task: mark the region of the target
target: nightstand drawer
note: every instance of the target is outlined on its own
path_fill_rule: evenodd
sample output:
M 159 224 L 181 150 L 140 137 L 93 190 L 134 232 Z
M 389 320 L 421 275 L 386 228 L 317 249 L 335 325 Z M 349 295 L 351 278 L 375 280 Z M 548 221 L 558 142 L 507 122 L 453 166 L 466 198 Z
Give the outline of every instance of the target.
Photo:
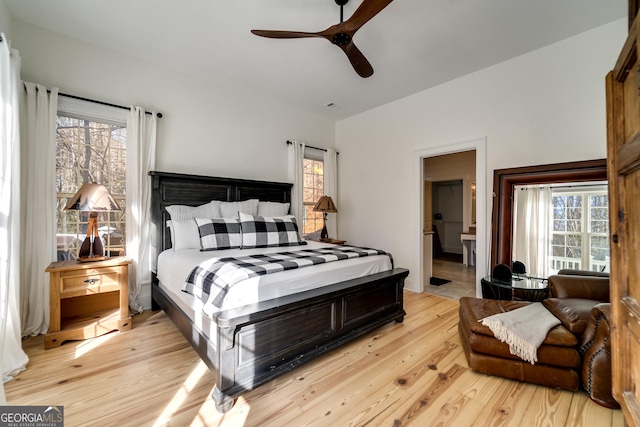
M 61 287 L 61 298 L 66 298 L 115 291 L 119 291 L 119 278 L 120 270 L 112 268 L 93 268 L 80 271 L 73 271 L 63 272 L 60 277 Z

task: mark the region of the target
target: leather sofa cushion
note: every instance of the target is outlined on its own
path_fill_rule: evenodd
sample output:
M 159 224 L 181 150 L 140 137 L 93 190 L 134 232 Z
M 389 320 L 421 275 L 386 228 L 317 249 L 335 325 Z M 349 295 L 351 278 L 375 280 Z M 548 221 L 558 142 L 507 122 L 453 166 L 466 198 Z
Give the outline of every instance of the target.
M 499 341 L 494 337 L 470 332 L 467 322 L 460 322 L 460 329 L 462 338 L 466 340 L 470 349 L 475 352 L 506 359 L 522 361 L 519 357 L 510 353 L 508 344 Z M 542 344 L 537 351 L 538 364 L 543 364 L 551 366 L 558 366 L 576 369 L 580 367 L 580 355 L 576 347 L 550 345 Z
M 544 306 L 562 322 L 563 326 L 567 328 L 570 332 L 580 337 L 584 332 L 588 324 L 592 308 L 599 303 L 593 300 L 578 298 L 548 298 L 543 301 Z
M 590 299 L 601 302 L 609 302 L 610 295 L 609 288 L 609 277 L 558 275 L 551 275 L 548 280 L 548 284 L 549 296 L 553 298 L 577 298 Z
M 465 322 L 471 332 L 491 337 L 494 337 L 492 331 L 487 327 L 481 324 L 479 320 L 492 315 L 509 311 L 522 307 L 531 303 L 527 302 L 495 300 L 482 299 L 467 297 L 460 298 L 460 321 Z M 577 346 L 578 342 L 576 336 L 569 331 L 565 326 L 559 325 L 552 329 L 543 342 L 543 345 L 550 345 L 572 347 Z
M 464 331 L 465 328 L 463 324 L 458 324 L 462 346 L 469 366 L 473 371 L 531 383 L 574 391 L 577 391 L 579 387 L 579 379 L 577 370 L 570 368 L 558 366 L 552 366 L 539 363 L 533 365 L 528 362 L 521 360 L 506 359 L 501 357 L 475 352 L 469 348 L 469 343 L 465 337 L 468 331 Z

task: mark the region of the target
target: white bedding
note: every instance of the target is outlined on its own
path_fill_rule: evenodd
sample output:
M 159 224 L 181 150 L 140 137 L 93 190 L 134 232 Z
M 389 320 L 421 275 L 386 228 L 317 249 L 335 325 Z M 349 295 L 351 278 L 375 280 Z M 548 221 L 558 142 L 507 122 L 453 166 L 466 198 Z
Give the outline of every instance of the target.
M 363 276 L 389 270 L 392 268 L 389 256 L 380 255 L 345 260 L 254 277 L 233 286 L 228 293 L 222 306 L 219 311 L 235 308 L 254 303 L 293 294 Z M 292 248 L 273 247 L 257 249 L 236 249 L 202 252 L 194 249 L 177 251 L 170 249 L 161 253 L 158 259 L 157 276 L 163 288 L 172 295 L 184 311 L 195 319 L 201 316 L 202 303 L 196 298 L 182 291 L 186 279 L 193 268 L 205 260 L 216 257 L 242 256 L 263 253 L 274 253 L 288 250 Z M 300 248 L 311 249 L 330 245 L 309 241 L 307 245 Z

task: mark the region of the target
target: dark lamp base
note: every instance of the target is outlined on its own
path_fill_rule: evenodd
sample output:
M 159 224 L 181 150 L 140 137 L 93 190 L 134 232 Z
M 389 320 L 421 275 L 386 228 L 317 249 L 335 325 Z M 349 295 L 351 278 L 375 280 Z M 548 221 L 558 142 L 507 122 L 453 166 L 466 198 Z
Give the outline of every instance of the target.
M 320 237 L 321 241 L 323 239 L 329 239 L 328 236 L 328 232 L 326 226 L 324 226 L 321 232 Z

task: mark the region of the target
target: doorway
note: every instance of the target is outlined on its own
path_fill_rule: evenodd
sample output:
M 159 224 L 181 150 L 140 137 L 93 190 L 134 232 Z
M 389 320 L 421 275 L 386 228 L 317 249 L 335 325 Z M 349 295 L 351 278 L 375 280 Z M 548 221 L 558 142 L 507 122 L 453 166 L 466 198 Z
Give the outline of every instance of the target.
M 456 180 L 440 181 L 432 182 L 432 196 L 431 201 L 425 199 L 425 205 L 431 203 L 431 210 L 433 213 L 433 223 L 432 227 L 433 235 L 433 258 L 443 258 L 450 261 L 462 263 L 463 246 L 459 236 L 463 231 L 464 204 L 463 201 L 463 179 Z M 473 173 L 473 180 L 475 183 L 475 151 L 473 151 L 474 156 Z M 447 156 L 457 157 L 456 153 Z M 425 174 L 429 172 L 428 169 L 425 169 Z M 426 164 L 424 168 L 428 168 Z
M 481 295 L 480 280 L 486 273 L 487 267 L 486 214 L 486 139 L 483 137 L 421 150 L 415 151 L 417 191 L 419 203 L 415 211 L 415 227 L 416 231 L 415 248 L 415 255 L 413 269 L 417 274 L 419 287 L 416 291 L 425 292 L 424 283 L 428 283 L 432 275 L 433 251 L 433 243 L 430 237 L 431 230 L 426 228 L 428 218 L 434 218 L 425 206 L 426 182 L 449 181 L 455 181 L 462 180 L 462 202 L 463 206 L 462 221 L 462 231 L 468 231 L 472 223 L 473 216 L 477 238 L 476 253 L 475 286 L 475 295 Z M 443 161 L 447 155 L 473 156 L 474 173 L 455 171 L 451 165 L 443 167 Z M 472 193 L 475 200 L 475 208 L 472 214 Z M 442 173 L 442 178 L 435 178 L 435 173 Z M 435 167 L 428 167 L 430 160 Z M 457 240 L 461 239 L 458 233 Z M 461 268 L 465 268 L 461 263 Z

